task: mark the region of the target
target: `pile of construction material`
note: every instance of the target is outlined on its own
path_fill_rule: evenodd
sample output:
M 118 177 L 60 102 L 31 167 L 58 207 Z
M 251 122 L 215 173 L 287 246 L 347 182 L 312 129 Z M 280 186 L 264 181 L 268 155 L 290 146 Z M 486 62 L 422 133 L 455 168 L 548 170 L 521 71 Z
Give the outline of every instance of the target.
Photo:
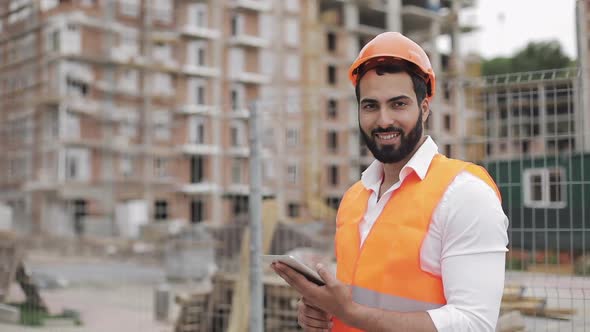
M 504 290 L 501 307 L 501 312 L 497 327 L 497 332 L 516 332 L 525 331 L 524 316 L 540 317 L 553 319 L 568 320 L 575 314 L 575 310 L 568 308 L 552 308 L 547 305 L 547 298 L 543 297 L 525 296 L 526 287 L 521 285 L 507 285 Z
M 232 310 L 239 310 L 243 308 L 232 308 L 232 299 L 238 275 L 219 273 L 214 277 L 212 288 L 183 295 L 176 296 L 176 303 L 181 306 L 180 314 L 176 322 L 175 332 L 227 331 Z M 497 332 L 516 332 L 525 331 L 525 325 L 524 316 L 541 317 L 564 320 L 571 319 L 575 311 L 571 309 L 555 308 L 547 307 L 547 298 L 533 297 L 524 295 L 526 288 L 522 286 L 508 285 L 505 289 L 497 328 Z M 297 308 L 298 294 L 278 277 L 268 274 L 264 278 L 265 331 L 275 331 L 288 332 L 301 331 L 297 325 Z
M 0 321 L 6 323 L 40 326 L 48 323 L 53 324 L 82 325 L 79 313 L 74 310 L 64 310 L 62 313 L 54 314 L 50 312 L 39 290 L 37 283 L 32 277 L 30 271 L 25 267 L 24 258 L 23 240 L 19 238 L 16 234 L 9 232 L 0 232 Z M 11 285 L 15 282 L 19 284 L 21 290 L 25 297 L 25 301 L 20 303 L 9 303 L 9 292 Z
M 239 276 L 235 274 L 218 273 L 213 279 L 213 287 L 209 289 L 203 289 L 187 294 L 180 294 L 175 297 L 177 304 L 182 306 L 175 325 L 175 332 L 180 332 L 229 331 L 232 317 L 238 311 L 244 310 L 250 305 L 246 302 L 239 306 L 232 306 L 235 289 Z M 265 331 L 295 332 L 300 330 L 297 324 L 297 304 L 299 297 L 297 293 L 278 277 L 267 274 L 264 279 L 264 319 Z

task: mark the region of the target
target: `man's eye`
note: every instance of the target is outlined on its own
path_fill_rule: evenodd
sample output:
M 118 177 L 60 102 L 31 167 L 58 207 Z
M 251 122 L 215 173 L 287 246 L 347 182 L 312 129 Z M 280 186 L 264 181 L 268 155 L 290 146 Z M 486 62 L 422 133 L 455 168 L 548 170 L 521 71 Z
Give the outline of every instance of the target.
M 374 110 L 378 107 L 374 104 L 365 104 L 363 107 L 364 110 Z
M 396 102 L 394 104 L 395 107 L 403 107 L 407 106 L 407 103 L 400 101 Z

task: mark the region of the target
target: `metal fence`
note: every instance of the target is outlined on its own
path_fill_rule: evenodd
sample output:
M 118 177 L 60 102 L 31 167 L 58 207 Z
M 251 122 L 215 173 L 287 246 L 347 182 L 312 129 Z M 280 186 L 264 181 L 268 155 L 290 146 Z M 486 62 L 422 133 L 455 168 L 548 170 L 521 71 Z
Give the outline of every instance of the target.
M 449 77 L 441 90 L 441 100 L 433 105 L 434 116 L 427 131 L 438 142 L 439 152 L 484 165 L 496 181 L 502 194 L 504 210 L 510 220 L 505 295 L 502 307 L 503 326 L 528 331 L 590 331 L 590 254 L 590 156 L 588 108 L 583 106 L 584 83 L 578 69 L 562 70 L 465 79 L 458 85 Z M 199 225 L 174 231 L 167 225 L 153 225 L 150 236 L 139 240 L 77 238 L 73 239 L 29 239 L 35 259 L 29 264 L 49 308 L 75 308 L 84 324 L 71 331 L 247 331 L 249 312 L 249 227 L 247 214 L 241 214 L 221 225 Z M 261 247 L 264 252 L 276 254 L 294 253 L 310 264 L 321 261 L 333 268 L 334 207 L 346 189 L 372 160 L 359 143 L 355 99 L 341 95 L 336 108 L 328 93 L 307 98 L 305 104 L 279 99 L 260 103 L 263 148 L 262 155 L 263 190 Z M 265 331 L 298 331 L 296 319 L 297 294 L 283 283 L 267 266 L 263 266 L 263 322 Z M 79 281 L 64 285 L 47 276 L 52 273 Z M 240 200 L 235 211 L 247 211 L 248 200 Z M 1 331 L 24 331 L 28 330 L 0 324 Z M 61 327 L 46 327 L 40 329 L 61 332 Z
M 590 323 L 586 318 L 590 313 L 590 259 L 588 254 L 590 214 L 590 201 L 586 198 L 590 193 L 590 147 L 587 134 L 590 129 L 584 105 L 583 75 L 576 68 L 463 79 L 459 82 L 449 77 L 442 90 L 442 100 L 434 105 L 434 116 L 427 130 L 438 144 L 440 153 L 484 165 L 497 183 L 503 198 L 503 208 L 509 219 L 509 248 L 506 265 L 506 285 L 499 326 L 503 330 L 550 331 L 590 331 Z M 281 111 L 290 107 L 285 101 L 261 103 L 266 141 L 271 143 L 268 147 L 278 149 L 268 159 L 287 158 L 276 162 L 283 171 L 277 176 L 290 177 L 289 165 L 297 165 L 297 156 L 315 156 L 311 162 L 303 157 L 300 161 L 303 167 L 322 169 L 324 176 L 303 175 L 317 180 L 315 198 L 324 204 L 334 206 L 332 197 L 343 193 L 347 186 L 358 180 L 360 172 L 372 161 L 358 144 L 358 124 L 353 99 L 337 122 L 325 121 L 323 105 L 327 99 L 320 97 L 301 108 L 313 120 L 303 120 L 305 135 L 310 136 L 301 140 L 303 151 L 294 146 L 292 150 L 278 147 L 286 142 L 272 135 L 280 134 L 289 136 L 290 124 L 296 124 L 297 118 L 290 122 Z M 297 296 L 266 269 L 264 274 L 265 296 L 265 330 L 272 331 L 296 329 L 294 304 Z M 284 253 L 297 248 L 313 247 L 314 251 L 307 251 L 307 260 L 332 260 L 329 218 L 326 212 L 324 223 L 315 226 L 323 230 L 324 237 L 309 232 L 297 240 L 292 233 L 278 232 L 280 240 L 273 239 L 270 253 Z M 214 321 L 224 330 L 231 318 L 231 313 L 213 310 Z M 300 230 L 307 227 L 296 214 L 281 226 Z M 230 303 L 231 294 L 226 292 L 221 302 Z M 224 278 L 219 287 L 232 288 Z M 217 258 L 236 257 L 237 253 Z M 229 273 L 235 279 L 240 273 Z M 301 249 L 292 252 L 305 254 Z M 290 199 L 282 198 L 283 205 Z M 333 167 L 340 171 L 334 175 Z M 271 189 L 284 189 L 283 185 Z

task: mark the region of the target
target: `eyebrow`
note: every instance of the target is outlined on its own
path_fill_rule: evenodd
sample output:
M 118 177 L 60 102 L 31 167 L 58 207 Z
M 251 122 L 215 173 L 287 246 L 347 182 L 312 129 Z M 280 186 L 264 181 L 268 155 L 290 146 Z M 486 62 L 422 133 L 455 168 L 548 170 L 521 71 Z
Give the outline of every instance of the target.
M 388 101 L 387 99 L 387 103 L 390 103 L 398 101 L 404 99 L 409 99 L 410 97 L 406 95 L 401 95 L 389 99 Z M 364 103 L 378 103 L 378 100 L 371 98 L 365 98 L 361 100 L 361 104 Z

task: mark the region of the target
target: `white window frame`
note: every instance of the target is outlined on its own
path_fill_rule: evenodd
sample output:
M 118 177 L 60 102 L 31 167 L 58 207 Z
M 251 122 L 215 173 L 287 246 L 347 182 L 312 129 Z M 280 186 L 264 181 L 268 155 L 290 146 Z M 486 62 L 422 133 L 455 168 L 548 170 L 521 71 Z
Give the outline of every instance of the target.
M 237 111 L 242 109 L 245 108 L 245 89 L 244 85 L 240 84 L 234 84 L 231 86 L 230 93 L 230 100 L 232 104 L 232 110 Z M 234 104 L 233 96 L 233 92 L 235 91 L 236 93 L 236 101 Z
M 284 23 L 285 25 L 285 34 L 284 36 L 285 44 L 292 47 L 297 47 L 300 43 L 300 24 L 299 19 L 292 17 L 286 19 Z
M 300 55 L 296 53 L 291 53 L 293 54 L 288 54 L 285 59 L 286 62 L 285 67 L 285 75 L 288 80 L 300 80 L 301 76 L 301 57 Z
M 121 175 L 125 178 L 129 177 L 133 174 L 134 166 L 134 157 L 128 154 L 125 154 L 120 157 L 119 162 L 119 168 Z
M 128 138 L 136 138 L 138 131 L 138 113 L 135 111 L 129 111 L 124 113 L 121 123 L 118 125 L 120 126 L 119 130 L 121 135 Z
M 245 146 L 246 144 L 246 132 L 245 123 L 236 121 L 235 121 L 231 123 L 230 128 L 230 145 L 236 147 Z M 235 128 L 236 136 L 236 142 L 233 141 L 233 132 Z
M 233 77 L 237 77 L 240 73 L 244 71 L 245 65 L 244 67 L 245 61 L 245 54 L 244 49 L 235 47 L 229 49 L 229 53 L 228 60 L 229 64 L 230 72 Z
M 57 110 L 52 111 L 44 112 L 43 117 L 43 140 L 51 140 L 57 138 L 59 135 L 59 114 Z
M 137 17 L 139 13 L 139 0 L 125 0 L 119 3 L 119 9 L 121 14 L 125 16 L 133 17 Z
M 139 53 L 138 35 L 138 31 L 133 29 L 128 29 L 121 32 L 120 37 L 119 44 L 118 48 L 121 50 L 125 57 L 133 57 L 138 55 Z
M 207 67 L 207 41 L 194 41 L 189 43 L 187 47 L 187 59 L 188 65 L 200 67 Z
M 286 146 L 289 147 L 296 147 L 298 146 L 300 142 L 300 137 L 299 139 L 300 133 L 299 128 L 287 128 L 286 135 Z
M 160 157 L 155 157 L 153 160 L 153 166 L 154 176 L 161 179 L 166 178 L 169 176 L 168 171 L 167 173 L 168 164 L 168 160 L 164 158 Z
M 8 22 L 11 24 L 25 19 L 30 16 L 32 12 L 31 7 L 32 0 L 11 0 L 8 11 L 11 12 L 8 16 Z M 16 11 L 16 9 L 26 6 L 26 5 L 30 5 L 22 9 Z
M 301 7 L 300 2 L 300 0 L 285 0 L 285 7 L 286 11 L 293 13 L 299 13 Z
M 174 90 L 172 84 L 172 75 L 164 72 L 154 72 L 152 78 L 153 85 L 152 90 L 160 95 L 165 96 L 170 96 L 174 94 Z
M 196 115 L 191 117 L 190 120 L 189 139 L 190 143 L 195 144 L 205 144 L 206 138 L 206 132 L 205 119 L 201 116 Z M 202 141 L 200 138 L 202 135 Z
M 174 10 L 173 5 L 173 1 L 163 1 L 159 0 L 157 1 L 153 1 L 154 18 L 159 21 L 165 23 L 170 23 L 172 20 L 173 12 Z
M 273 159 L 271 158 L 266 158 L 268 159 L 264 159 L 262 163 L 264 172 L 263 173 L 264 179 L 269 181 L 275 179 L 275 168 L 274 170 L 275 163 Z
M 159 61 L 164 63 L 169 62 L 172 60 L 172 49 L 170 44 L 164 43 L 159 43 L 161 44 L 156 43 L 155 45 L 154 43 L 152 54 L 153 54 L 153 58 Z
M 68 111 L 64 114 L 66 114 L 65 125 L 66 126 L 65 130 L 65 134 L 67 138 L 79 138 L 80 136 L 80 117 L 79 115 L 69 111 Z
M 242 163 L 240 159 L 234 159 L 232 160 L 231 171 L 231 175 L 232 183 L 235 184 L 241 184 L 243 179 L 242 172 Z
M 90 166 L 91 168 L 90 159 L 90 154 L 87 149 L 79 148 L 67 148 L 65 155 L 65 161 L 64 178 L 68 180 L 83 181 L 89 180 L 90 176 Z M 74 174 L 70 173 L 72 162 L 76 169 Z
M 62 37 L 61 50 L 63 53 L 74 54 L 79 54 L 81 51 L 81 38 L 82 40 L 81 31 L 81 27 L 75 23 L 66 23 L 61 30 L 62 30 Z
M 561 209 L 567 207 L 567 198 L 566 175 L 565 169 L 562 167 L 551 167 L 549 168 L 533 168 L 524 170 L 523 175 L 523 188 L 522 186 L 525 207 L 534 208 L 542 208 Z M 558 171 L 560 178 L 560 184 L 561 201 L 550 201 L 550 173 Z M 542 199 L 538 201 L 533 200 L 532 193 L 532 183 L 531 178 L 534 176 L 541 176 Z
M 155 111 L 153 114 L 153 134 L 155 139 L 161 141 L 166 141 L 170 139 L 171 135 L 171 129 L 172 117 L 170 112 L 162 110 L 163 111 Z
M 230 35 L 233 36 L 239 36 L 243 34 L 244 28 L 244 16 L 240 13 L 233 13 L 230 19 Z M 234 28 L 234 20 L 235 22 L 235 31 L 233 30 Z
M 189 8 L 188 13 L 189 17 L 188 22 L 193 26 L 201 28 L 208 28 L 208 8 L 207 4 L 201 3 L 197 3 L 199 4 L 194 4 Z
M 119 88 L 125 91 L 132 93 L 137 93 L 139 90 L 139 72 L 135 69 L 123 69 L 120 73 L 118 84 Z
M 59 28 L 60 27 L 55 26 L 50 28 L 49 28 L 46 33 L 45 44 L 45 51 L 58 53 L 61 52 L 61 43 L 62 45 L 61 38 L 61 34 L 62 34 Z
M 205 105 L 200 103 L 198 92 L 198 89 L 203 87 L 204 91 L 204 98 L 203 103 L 204 101 L 206 105 L 207 99 L 207 81 L 203 79 L 192 78 L 189 82 L 187 86 L 188 89 L 187 94 L 188 98 L 188 102 L 191 104 L 198 105 Z
M 288 165 L 287 166 L 287 179 L 288 183 L 293 184 L 297 184 L 298 180 L 298 165 L 293 163 Z
M 59 3 L 59 1 L 57 0 L 41 0 L 40 7 L 41 11 L 47 11 L 52 9 L 56 7 Z
M 290 87 L 288 88 L 287 89 L 287 104 L 286 109 L 287 113 L 300 113 L 302 108 L 301 105 L 301 92 L 300 88 L 296 87 Z

